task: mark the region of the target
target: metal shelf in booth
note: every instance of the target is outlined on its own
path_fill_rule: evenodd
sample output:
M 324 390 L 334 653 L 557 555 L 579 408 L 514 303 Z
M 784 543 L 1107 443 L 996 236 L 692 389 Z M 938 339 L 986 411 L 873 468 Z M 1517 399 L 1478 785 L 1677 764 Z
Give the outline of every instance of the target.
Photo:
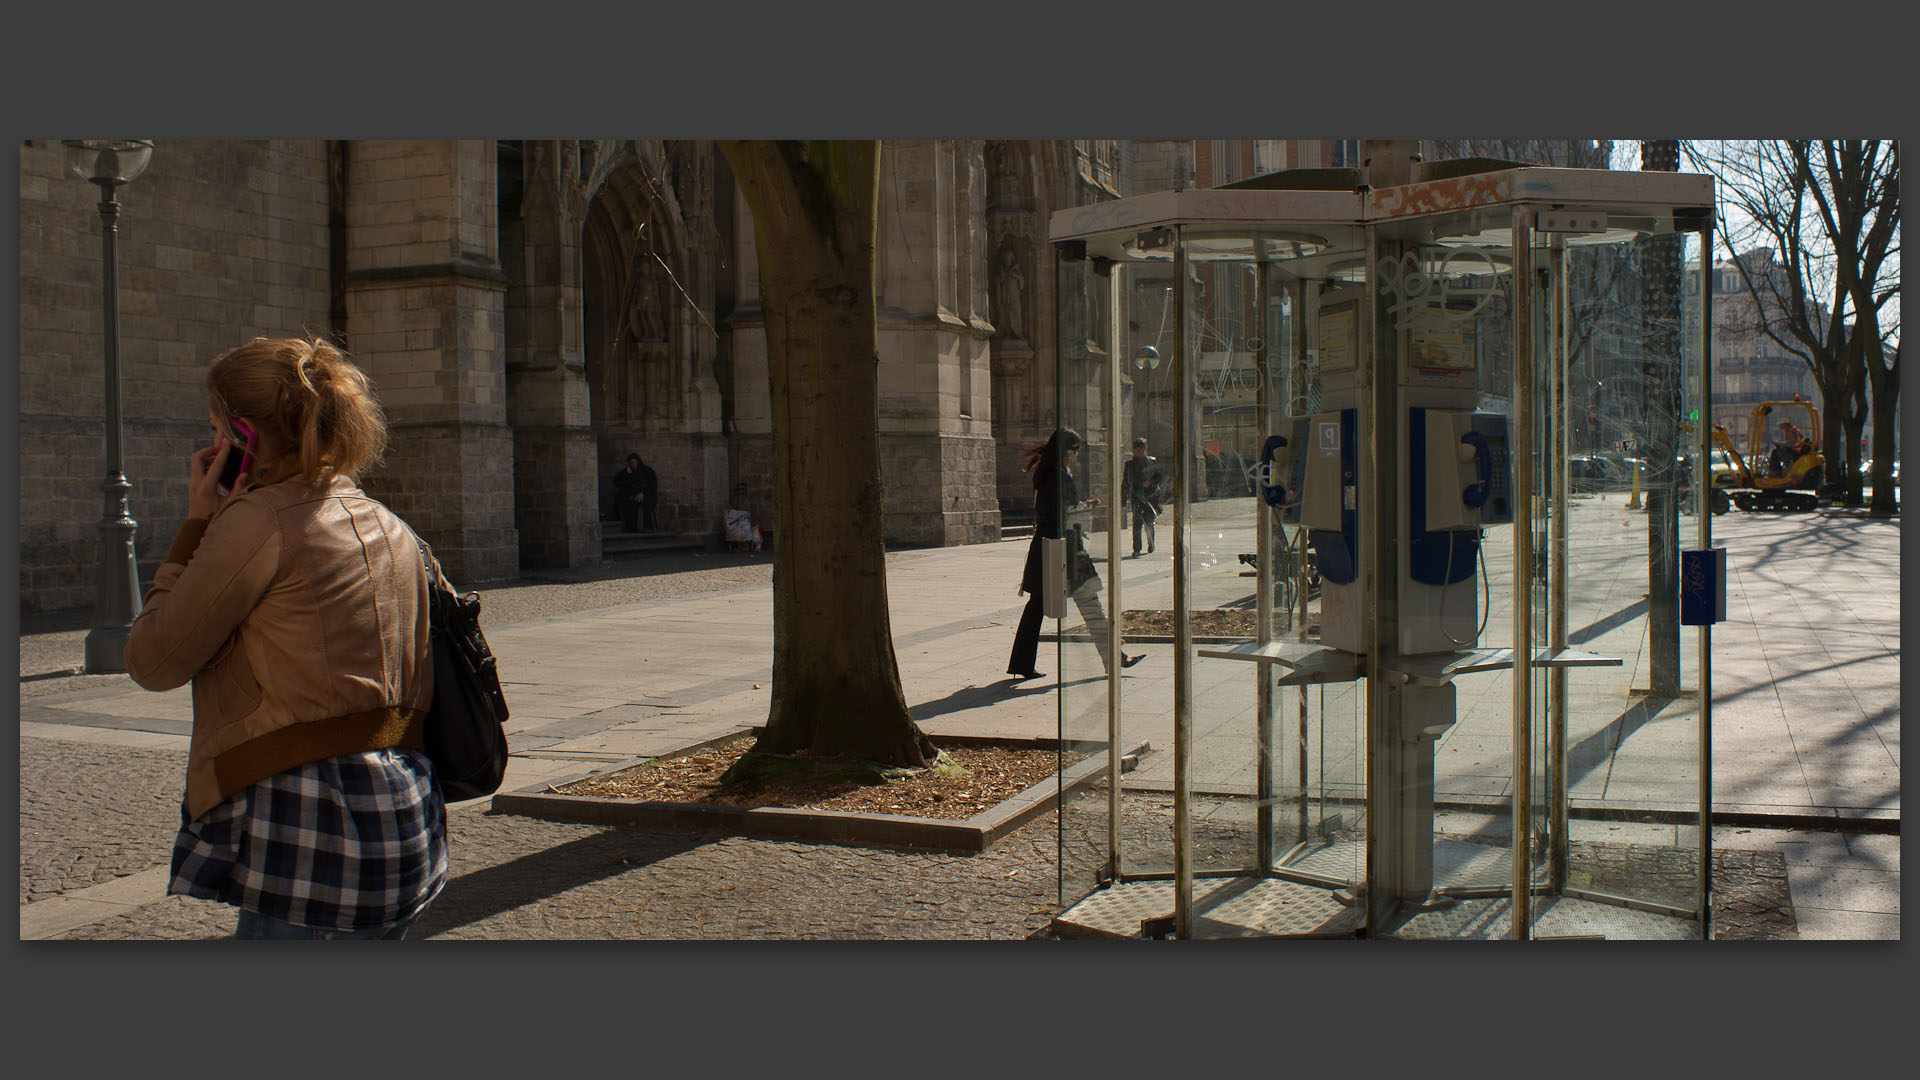
M 1361 656 L 1341 650 L 1298 642 L 1275 641 L 1264 643 L 1251 642 L 1229 647 L 1200 648 L 1197 655 L 1204 657 L 1241 660 L 1267 664 L 1277 664 L 1291 670 L 1276 681 L 1278 685 L 1298 685 L 1354 681 L 1364 674 Z
M 1264 643 L 1251 642 L 1230 647 L 1200 648 L 1197 653 L 1202 657 L 1239 660 L 1284 666 L 1291 671 L 1276 681 L 1281 685 L 1353 681 L 1364 674 L 1364 657 L 1341 650 L 1298 642 L 1277 641 Z M 1461 674 L 1510 669 L 1514 660 L 1511 647 L 1397 658 L 1387 670 L 1430 685 L 1442 685 Z M 1533 651 L 1533 666 L 1551 668 L 1621 666 L 1623 659 L 1578 650 L 1538 648 Z

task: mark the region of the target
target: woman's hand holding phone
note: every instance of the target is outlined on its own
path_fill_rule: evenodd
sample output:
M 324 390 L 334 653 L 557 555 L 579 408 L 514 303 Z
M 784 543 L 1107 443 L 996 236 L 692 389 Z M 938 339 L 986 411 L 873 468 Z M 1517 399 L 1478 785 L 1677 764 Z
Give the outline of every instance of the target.
M 242 472 L 229 490 L 224 490 L 220 482 L 223 469 L 229 457 L 240 453 L 224 436 L 219 436 L 212 446 L 199 449 L 191 456 L 188 496 L 188 518 L 209 518 L 231 494 L 244 489 L 252 477 Z

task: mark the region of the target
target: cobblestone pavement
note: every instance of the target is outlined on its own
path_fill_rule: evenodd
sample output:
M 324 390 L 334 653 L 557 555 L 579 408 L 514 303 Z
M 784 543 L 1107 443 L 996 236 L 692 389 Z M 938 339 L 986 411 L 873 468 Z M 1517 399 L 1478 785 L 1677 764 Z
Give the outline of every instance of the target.
M 27 903 L 169 864 L 173 838 L 180 825 L 179 795 L 184 779 L 186 752 L 155 750 L 35 738 L 19 740 L 20 816 L 20 903 Z
M 450 814 L 450 883 L 409 935 L 424 940 L 820 939 L 1019 940 L 1047 927 L 1058 885 L 1053 867 L 1055 837 L 1050 818 L 1031 823 L 982 854 L 970 856 L 621 829 L 540 821 L 461 808 Z M 211 939 L 231 936 L 236 909 L 205 901 L 170 896 L 165 901 L 60 935 L 64 939 Z
M 1057 892 L 1052 818 L 1042 818 L 976 856 L 621 830 L 486 814 L 478 808 L 459 808 L 450 816 L 451 883 L 412 934 L 424 939 L 630 938 L 754 939 L 769 938 L 1019 939 L 1047 926 Z M 21 745 L 22 904 L 167 864 L 177 821 L 184 752 L 26 738 Z M 771 559 L 764 555 L 684 554 L 540 576 L 481 590 L 488 628 L 582 611 L 758 586 L 771 580 Z M 217 939 L 231 935 L 235 908 L 176 896 L 60 935 L 64 939 Z M 23 622 L 22 674 L 50 676 L 22 683 L 22 699 L 125 683 L 124 676 L 67 676 L 87 632 L 51 616 Z M 889 554 L 894 561 L 919 557 L 918 551 Z

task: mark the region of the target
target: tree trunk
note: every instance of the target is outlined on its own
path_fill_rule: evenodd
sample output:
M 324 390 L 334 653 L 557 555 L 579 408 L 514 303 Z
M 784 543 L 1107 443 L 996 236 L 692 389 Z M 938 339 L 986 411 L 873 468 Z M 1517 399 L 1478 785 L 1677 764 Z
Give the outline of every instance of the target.
M 1676 458 L 1679 420 L 1683 412 L 1681 393 L 1681 236 L 1672 233 L 1648 238 L 1642 286 L 1647 341 L 1642 370 L 1649 422 L 1640 434 L 1646 439 L 1649 599 L 1650 693 L 1671 699 L 1681 691 L 1681 661 L 1679 607 L 1679 568 Z M 1643 142 L 1643 170 L 1678 171 L 1680 146 L 1672 140 Z
M 1863 357 L 1872 396 L 1873 426 L 1871 515 L 1888 516 L 1897 513 L 1898 505 L 1890 464 L 1895 453 L 1896 413 L 1899 390 L 1899 349 L 1897 343 L 1890 358 L 1880 335 L 1878 315 L 1881 305 L 1899 292 L 1897 279 L 1882 283 L 1880 271 L 1888 255 L 1898 255 L 1893 236 L 1899 217 L 1899 142 L 1886 144 L 1882 168 L 1875 183 L 1875 162 L 1879 159 L 1877 144 L 1862 145 L 1857 159 L 1863 183 L 1862 208 L 1873 220 L 1864 232 L 1862 268 L 1853 283 L 1855 307 L 1864 325 Z
M 1837 370 L 1837 364 L 1815 369 L 1816 384 L 1820 390 L 1821 438 L 1821 454 L 1830 462 L 1840 461 L 1844 452 L 1844 384 L 1832 376 Z M 1828 484 L 1837 488 L 1840 479 L 1837 475 L 1827 477 Z
M 1856 506 L 1863 505 L 1859 470 L 1862 437 L 1869 415 L 1868 378 L 1865 358 L 1867 342 L 1862 335 L 1863 327 L 1857 318 L 1850 328 L 1844 347 L 1839 351 L 1845 376 L 1843 419 L 1845 436 L 1840 457 L 1827 457 L 1829 473 L 1827 483 L 1838 487 L 1840 497 L 1845 505 Z
M 1869 356 L 1868 368 L 1872 386 L 1874 413 L 1871 456 L 1872 465 L 1870 514 L 1874 516 L 1892 516 L 1898 512 L 1898 503 L 1890 465 L 1895 456 L 1896 410 L 1899 388 L 1899 351 L 1897 345 L 1890 363 L 1882 364 L 1880 354 L 1883 349 L 1877 336 L 1867 345 Z
M 772 411 L 775 645 L 769 717 L 754 752 L 852 758 L 902 766 L 926 766 L 937 753 L 913 720 L 905 702 L 891 635 L 885 572 L 884 509 L 879 452 L 874 248 L 879 180 L 879 143 L 758 141 L 719 143 L 752 209 L 767 339 Z

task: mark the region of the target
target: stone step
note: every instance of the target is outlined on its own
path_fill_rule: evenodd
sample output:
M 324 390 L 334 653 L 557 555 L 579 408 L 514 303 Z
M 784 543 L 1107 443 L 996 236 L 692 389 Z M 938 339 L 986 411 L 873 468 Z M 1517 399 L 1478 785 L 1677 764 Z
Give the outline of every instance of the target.
M 1031 522 L 1022 524 L 1003 524 L 1001 528 L 1001 536 L 1002 540 L 1028 538 L 1032 536 L 1035 527 Z
M 642 555 L 666 551 L 695 550 L 708 550 L 716 545 L 718 534 L 711 532 L 691 532 L 679 533 L 661 530 L 631 533 L 622 532 L 616 522 L 610 530 L 603 525 L 602 554 L 606 558 Z

